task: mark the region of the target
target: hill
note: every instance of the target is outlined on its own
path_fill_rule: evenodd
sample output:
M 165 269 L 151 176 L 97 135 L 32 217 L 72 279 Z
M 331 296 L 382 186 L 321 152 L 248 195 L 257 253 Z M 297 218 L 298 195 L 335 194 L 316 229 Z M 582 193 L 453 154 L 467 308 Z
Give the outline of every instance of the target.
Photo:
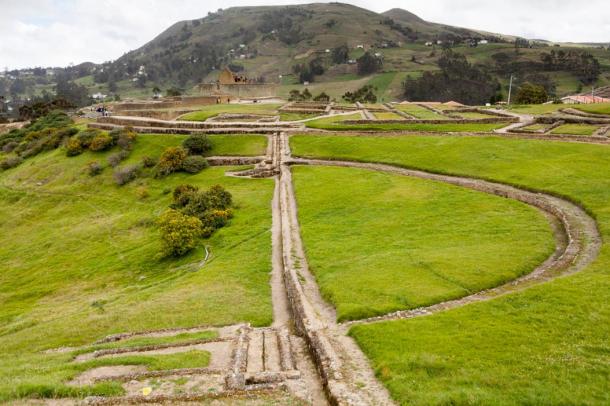
M 308 78 L 310 90 L 317 92 L 324 91 L 338 99 L 347 90 L 352 91 L 366 84 L 375 85 L 379 97 L 384 101 L 400 99 L 402 95 L 402 84 L 407 75 L 416 78 L 425 72 L 438 70 L 438 61 L 443 49 L 450 48 L 465 55 L 471 63 L 481 65 L 501 83 L 504 98 L 508 92 L 507 85 L 511 72 L 517 76 L 517 84 L 533 74 L 547 75 L 543 82 L 558 96 L 581 91 L 583 86 L 593 85 L 597 87 L 610 84 L 610 53 L 604 45 L 554 44 L 540 40 L 529 41 L 510 36 L 428 22 L 406 10 L 394 9 L 381 13 L 342 3 L 317 3 L 287 6 L 236 7 L 211 13 L 204 17 L 175 23 L 142 47 L 128 52 L 118 60 L 98 65 L 86 63 L 58 71 L 86 88 L 92 94 L 100 92 L 109 95 L 149 97 L 154 86 L 164 90 L 173 87 L 189 94 L 197 83 L 214 81 L 222 68 L 228 66 L 235 71 L 242 71 L 251 78 L 282 84 L 281 95 L 286 96 L 291 89 L 303 89 L 299 75 L 302 70 L 316 66 L 316 74 Z M 15 98 L 39 95 L 45 90 L 52 91 L 58 75 L 27 75 L 15 70 L 9 78 L 0 78 L 0 94 L 11 95 Z M 550 66 L 542 62 L 544 56 L 552 51 L 574 52 L 577 58 L 583 53 L 589 54 L 599 62 L 600 72 L 592 81 L 585 80 L 567 64 Z M 358 75 L 355 61 L 367 51 L 376 54 L 384 61 L 381 70 L 371 75 Z M 347 52 L 334 56 L 334 48 L 347 46 Z M 14 86 L 15 81 L 21 81 L 20 86 Z

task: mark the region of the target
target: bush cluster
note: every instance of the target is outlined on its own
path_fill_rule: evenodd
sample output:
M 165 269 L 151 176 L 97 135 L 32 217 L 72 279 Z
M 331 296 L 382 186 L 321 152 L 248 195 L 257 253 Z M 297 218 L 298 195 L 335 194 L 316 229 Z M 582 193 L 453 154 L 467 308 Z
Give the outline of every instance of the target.
M 23 158 L 22 158 L 18 156 L 12 156 L 4 159 L 5 160 L 0 161 L 0 169 L 7 170 L 15 167 L 19 165 L 23 162 Z
M 123 154 L 119 162 L 125 158 L 131 150 L 136 139 L 136 134 L 130 127 L 125 128 L 118 128 L 107 133 L 97 129 L 87 129 L 70 138 L 66 145 L 66 152 L 67 156 L 75 156 L 87 150 L 98 152 L 106 151 L 115 146 L 119 146 L 122 151 L 127 151 L 127 155 Z
M 16 166 L 25 159 L 36 155 L 42 152 L 52 150 L 57 148 L 64 143 L 66 139 L 78 133 L 78 129 L 71 127 L 72 123 L 71 119 L 64 113 L 59 111 L 54 111 L 34 121 L 30 124 L 20 129 L 14 129 L 7 133 L 0 135 L 0 149 L 5 153 L 15 154 L 10 157 L 3 167 L 12 165 Z
M 173 203 L 168 211 L 163 214 L 159 220 L 162 241 L 167 254 L 177 256 L 182 255 L 195 247 L 197 237 L 209 238 L 216 229 L 224 227 L 232 216 L 232 195 L 220 185 L 216 185 L 205 191 L 200 191 L 196 186 L 185 184 L 176 187 L 173 192 Z

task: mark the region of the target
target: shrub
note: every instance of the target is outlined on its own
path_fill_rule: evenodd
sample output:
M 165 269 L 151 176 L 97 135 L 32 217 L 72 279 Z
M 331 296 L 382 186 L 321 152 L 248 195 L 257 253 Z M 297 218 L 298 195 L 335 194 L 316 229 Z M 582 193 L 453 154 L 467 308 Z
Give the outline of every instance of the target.
M 125 150 L 121 150 L 121 151 L 111 154 L 107 159 L 108 162 L 111 167 L 115 167 L 117 166 L 124 160 L 129 156 L 129 152 Z
M 196 155 L 200 155 L 211 150 L 212 148 L 212 144 L 208 137 L 204 135 L 198 134 L 190 135 L 190 136 L 184 140 L 182 146 L 187 150 L 189 154 Z
M 160 177 L 168 175 L 172 173 L 181 169 L 185 160 L 187 156 L 186 152 L 183 148 L 179 147 L 169 147 L 162 154 L 156 167 L 156 176 Z
M 23 162 L 22 158 L 18 156 L 13 156 L 3 159 L 5 160 L 0 161 L 0 169 L 7 170 L 15 167 L 19 165 Z
M 184 210 L 185 213 L 199 218 L 202 220 L 205 218 L 207 212 L 213 210 L 227 210 L 232 203 L 232 195 L 220 185 L 216 185 L 206 191 L 193 193 L 189 198 Z
M 174 209 L 169 209 L 160 216 L 158 222 L 161 232 L 161 237 L 164 249 L 168 255 L 179 256 L 183 255 L 195 247 L 198 238 L 201 234 L 202 224 L 198 218 L 186 215 Z
M 99 162 L 95 161 L 94 161 L 87 164 L 87 170 L 89 175 L 93 177 L 98 175 L 103 171 L 103 167 L 102 166 Z
M 101 131 L 97 129 L 91 128 L 83 131 L 82 131 L 76 135 L 76 138 L 80 143 L 83 149 L 85 149 L 89 148 L 94 138 L 100 134 L 101 134 Z
M 206 212 L 204 214 L 200 219 L 202 223 L 202 237 L 207 238 L 211 236 L 211 235 L 216 229 L 224 227 L 233 214 L 231 209 L 221 210 L 214 209 Z
M 137 137 L 137 135 L 130 126 L 123 129 L 120 133 L 116 142 L 119 147 L 124 150 L 130 150 L 132 149 Z
M 83 151 L 83 146 L 80 141 L 77 137 L 71 137 L 66 144 L 66 154 L 68 157 L 73 156 L 80 155 Z
M 183 165 L 183 170 L 189 173 L 193 174 L 198 173 L 209 166 L 207 161 L 204 157 L 197 155 L 189 156 L 184 160 Z
M 182 208 L 186 206 L 189 202 L 191 198 L 199 189 L 195 186 L 187 184 L 177 185 L 173 192 L 173 208 Z
M 113 174 L 113 177 L 117 185 L 121 186 L 126 184 L 136 179 L 139 174 L 140 170 L 139 165 L 130 165 L 120 168 L 116 168 Z
M 113 144 L 113 138 L 108 134 L 104 133 L 100 133 L 92 139 L 90 144 L 89 149 L 96 152 L 103 151 L 109 149 Z
M 18 142 L 14 141 L 11 141 L 7 143 L 2 147 L 2 152 L 7 153 L 9 153 L 13 151 L 19 145 Z
M 155 158 L 147 156 L 144 156 L 142 159 L 142 163 L 143 167 L 147 168 L 151 168 L 155 166 L 157 164 L 158 160 Z

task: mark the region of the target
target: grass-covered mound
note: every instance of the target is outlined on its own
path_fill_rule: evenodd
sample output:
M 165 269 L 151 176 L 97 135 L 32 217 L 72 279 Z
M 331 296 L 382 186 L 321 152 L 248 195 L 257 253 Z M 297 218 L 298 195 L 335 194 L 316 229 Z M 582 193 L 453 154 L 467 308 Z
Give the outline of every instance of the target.
M 354 327 L 351 332 L 371 359 L 378 374 L 399 402 L 406 404 L 603 404 L 610 402 L 608 386 L 610 344 L 608 340 L 610 314 L 610 212 L 610 146 L 531 140 L 456 137 L 362 138 L 334 137 L 295 137 L 291 143 L 294 154 L 383 162 L 435 171 L 487 178 L 564 195 L 584 205 L 597 219 L 604 241 L 600 255 L 594 263 L 582 272 L 484 303 L 478 303 L 425 318 Z
M 211 167 L 196 175 L 180 172 L 161 178 L 143 175 L 121 187 L 116 184 L 107 160 L 119 147 L 103 152 L 86 151 L 74 157 L 67 157 L 62 147 L 27 159 L 18 167 L 0 172 L 0 254 L 2 289 L 0 293 L 0 400 L 23 396 L 68 396 L 95 393 L 116 393 L 117 387 L 107 384 L 81 390 L 66 387 L 63 383 L 79 372 L 68 353 L 42 353 L 50 348 L 88 344 L 106 335 L 118 332 L 199 325 L 221 325 L 247 321 L 255 325 L 268 325 L 272 319 L 269 279 L 271 250 L 269 232 L 271 221 L 269 202 L 273 192 L 273 181 L 244 179 L 224 176 L 227 168 Z M 172 203 L 172 189 L 186 182 L 205 190 L 218 183 L 232 194 L 235 211 L 229 227 L 222 228 L 181 259 L 163 257 L 155 219 Z M 129 155 L 121 164 L 140 163 L 144 156 L 156 156 L 167 147 L 182 145 L 183 136 L 137 136 Z M 240 155 L 245 152 L 261 154 L 258 137 L 243 139 L 212 135 L 212 154 Z M 97 160 L 103 167 L 101 173 L 91 177 L 87 166 Z M 211 257 L 204 264 L 206 246 Z
M 335 305 L 339 320 L 364 318 L 404 309 L 411 309 L 470 294 L 515 278 L 532 270 L 546 259 L 554 249 L 554 240 L 547 221 L 538 211 L 522 203 L 437 182 L 352 168 L 314 167 L 294 167 L 294 179 L 303 237 L 309 260 L 323 295 Z

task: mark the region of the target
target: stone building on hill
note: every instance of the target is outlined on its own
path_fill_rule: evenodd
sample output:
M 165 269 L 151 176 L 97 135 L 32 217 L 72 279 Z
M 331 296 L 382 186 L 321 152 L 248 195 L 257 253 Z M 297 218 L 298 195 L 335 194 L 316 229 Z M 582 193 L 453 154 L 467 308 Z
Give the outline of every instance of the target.
M 197 86 L 199 94 L 203 96 L 227 96 L 239 98 L 244 97 L 250 98 L 253 97 L 273 97 L 278 95 L 278 84 L 260 83 L 250 79 L 247 76 L 234 73 L 229 68 L 225 68 L 220 73 L 215 83 L 202 83 Z

